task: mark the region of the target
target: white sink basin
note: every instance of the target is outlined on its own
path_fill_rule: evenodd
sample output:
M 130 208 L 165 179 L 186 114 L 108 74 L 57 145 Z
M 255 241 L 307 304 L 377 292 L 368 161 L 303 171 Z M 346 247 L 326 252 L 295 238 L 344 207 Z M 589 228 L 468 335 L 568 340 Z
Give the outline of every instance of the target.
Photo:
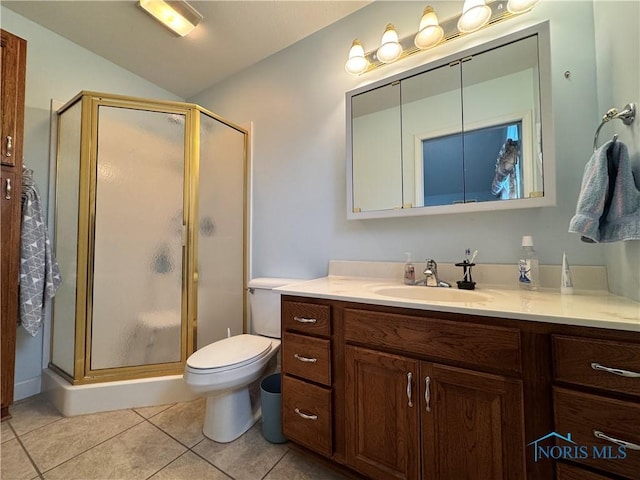
M 474 291 L 466 290 L 461 290 L 453 288 L 415 286 L 399 286 L 386 286 L 374 287 L 370 290 L 376 294 L 384 296 L 410 300 L 429 301 L 452 303 L 463 303 L 486 302 L 492 299 L 492 296 Z

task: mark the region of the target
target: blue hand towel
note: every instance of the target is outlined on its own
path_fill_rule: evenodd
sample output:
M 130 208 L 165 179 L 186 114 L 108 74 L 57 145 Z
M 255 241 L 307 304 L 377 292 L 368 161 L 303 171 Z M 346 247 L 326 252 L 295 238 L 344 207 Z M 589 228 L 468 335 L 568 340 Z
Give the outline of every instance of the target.
M 626 145 L 619 141 L 609 141 L 596 150 L 585 167 L 576 213 L 570 222 L 569 232 L 580 234 L 582 240 L 589 243 L 640 240 L 640 192 L 635 182 Z

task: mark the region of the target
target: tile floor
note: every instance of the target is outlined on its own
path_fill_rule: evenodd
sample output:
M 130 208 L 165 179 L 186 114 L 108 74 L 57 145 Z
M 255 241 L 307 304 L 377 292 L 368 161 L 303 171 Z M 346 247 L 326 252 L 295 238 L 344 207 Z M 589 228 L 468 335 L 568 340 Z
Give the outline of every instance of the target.
M 341 480 L 345 478 L 282 444 L 271 444 L 262 437 L 260 422 L 238 439 L 228 444 L 219 444 L 204 437 L 201 431 L 204 409 L 204 399 L 155 407 L 140 408 L 72 417 L 64 417 L 40 395 L 17 403 L 11 409 L 12 419 L 1 423 L 0 479 L 5 480 L 39 479 L 84 480 L 142 479 L 157 480 L 224 480 Z

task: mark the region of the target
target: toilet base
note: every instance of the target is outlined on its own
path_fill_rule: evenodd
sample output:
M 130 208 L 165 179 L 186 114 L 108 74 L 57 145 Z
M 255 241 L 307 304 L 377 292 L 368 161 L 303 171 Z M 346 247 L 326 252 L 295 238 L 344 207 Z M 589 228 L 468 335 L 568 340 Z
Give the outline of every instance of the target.
M 261 416 L 261 411 L 259 407 L 254 411 L 250 400 L 249 389 L 246 387 L 244 388 L 206 397 L 206 406 L 203 433 L 206 437 L 216 442 L 223 443 L 231 442 L 239 437 L 253 426 Z

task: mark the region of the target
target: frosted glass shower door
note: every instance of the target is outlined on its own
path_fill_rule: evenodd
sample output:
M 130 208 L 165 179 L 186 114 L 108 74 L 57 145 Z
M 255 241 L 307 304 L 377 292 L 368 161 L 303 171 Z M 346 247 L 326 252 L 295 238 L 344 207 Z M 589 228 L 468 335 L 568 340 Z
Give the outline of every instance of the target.
M 183 262 L 182 254 L 185 154 L 185 114 L 171 113 L 100 105 L 98 109 L 97 146 L 95 165 L 95 225 L 90 344 L 90 366 L 92 370 L 165 363 L 181 361 Z
M 199 348 L 227 336 L 227 328 L 234 335 L 241 334 L 243 330 L 244 302 L 244 260 L 245 164 L 246 134 L 219 120 L 200 112 L 200 143 L 198 203 L 198 292 L 197 296 L 198 328 L 197 342 Z

